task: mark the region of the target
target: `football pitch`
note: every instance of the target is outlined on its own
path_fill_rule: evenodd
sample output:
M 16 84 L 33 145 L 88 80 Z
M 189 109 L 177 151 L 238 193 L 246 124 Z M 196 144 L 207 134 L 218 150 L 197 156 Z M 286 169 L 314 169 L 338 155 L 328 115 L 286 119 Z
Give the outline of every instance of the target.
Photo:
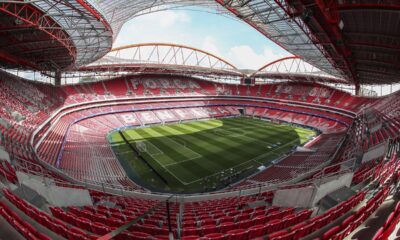
M 261 165 L 266 166 L 296 146 L 304 144 L 317 133 L 312 130 L 284 124 L 279 124 L 257 119 L 239 117 L 180 123 L 126 129 L 109 133 L 108 139 L 113 148 L 114 152 L 130 178 L 139 184 L 154 191 L 180 193 L 192 193 L 209 191 L 222 188 L 256 172 Z

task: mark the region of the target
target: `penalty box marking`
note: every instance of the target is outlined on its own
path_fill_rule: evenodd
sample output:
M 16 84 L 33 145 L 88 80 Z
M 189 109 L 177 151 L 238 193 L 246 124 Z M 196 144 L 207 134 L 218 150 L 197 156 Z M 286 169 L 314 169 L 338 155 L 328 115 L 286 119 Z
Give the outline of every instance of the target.
M 156 161 L 168 172 L 173 176 L 179 181 L 183 184 L 185 185 L 189 184 L 185 181 L 184 181 L 177 176 L 171 171 L 166 167 L 178 164 L 200 158 L 203 156 L 182 144 L 168 137 L 168 139 L 188 150 L 191 151 L 194 156 L 190 158 L 186 158 L 185 160 L 168 164 L 162 164 L 157 158 L 157 156 L 162 155 L 164 155 L 169 156 L 166 154 L 153 144 L 149 141 L 144 140 L 136 142 L 144 142 L 145 144 L 149 144 L 153 146 L 158 152 L 156 153 L 151 153 L 147 152 L 150 156 L 152 158 Z

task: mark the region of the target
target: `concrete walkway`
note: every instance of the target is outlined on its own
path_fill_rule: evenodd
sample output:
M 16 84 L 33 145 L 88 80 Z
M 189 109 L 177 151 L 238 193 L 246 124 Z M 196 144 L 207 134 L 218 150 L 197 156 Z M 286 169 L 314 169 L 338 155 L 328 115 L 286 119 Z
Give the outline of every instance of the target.
M 349 240 L 365 240 L 372 239 L 375 234 L 378 230 L 381 227 L 385 224 L 386 220 L 390 214 L 394 209 L 398 200 L 393 197 L 393 195 L 389 195 L 378 209 L 357 228 L 348 236 L 344 239 Z
M 10 207 L 10 209 L 16 213 L 18 215 L 24 220 L 31 224 L 34 227 L 40 232 L 45 234 L 51 238 L 52 239 L 65 239 L 40 224 L 33 219 L 28 216 L 20 210 L 14 205 L 10 202 L 0 193 L 0 201 L 1 201 Z M 25 239 L 25 238 L 17 232 L 6 220 L 1 217 L 0 218 L 0 238 L 16 240 Z

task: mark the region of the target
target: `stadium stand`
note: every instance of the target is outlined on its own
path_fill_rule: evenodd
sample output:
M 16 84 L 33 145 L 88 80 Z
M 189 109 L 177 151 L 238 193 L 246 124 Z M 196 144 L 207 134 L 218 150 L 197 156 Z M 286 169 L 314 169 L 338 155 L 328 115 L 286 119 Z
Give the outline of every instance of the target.
M 56 186 L 85 189 L 91 184 L 138 192 L 149 192 L 128 178 L 117 160 L 105 136 L 112 130 L 130 126 L 142 126 L 189 120 L 230 117 L 240 115 L 239 109 L 244 109 L 247 116 L 312 127 L 322 132 L 318 138 L 307 144 L 308 148 L 317 150 L 310 152 L 294 152 L 284 157 L 265 170 L 229 187 L 231 191 L 248 189 L 266 184 L 288 183 L 302 176 L 305 182 L 336 174 L 341 171 L 340 163 L 357 153 L 355 143 L 360 140 L 365 151 L 385 142 L 396 143 L 398 124 L 397 119 L 387 114 L 398 110 L 391 100 L 385 100 L 385 105 L 373 99 L 356 99 L 346 93 L 330 89 L 326 90 L 319 84 L 297 89 L 298 85 L 294 84 L 288 89 L 278 85 L 245 88 L 232 85 L 212 83 L 191 78 L 175 80 L 165 78 L 149 83 L 141 79 L 118 79 L 101 83 L 55 87 L 27 82 L 21 79 L 11 79 L 21 82 L 21 89 L 9 83 L 11 76 L 2 72 L 1 84 L 8 90 L 6 94 L 2 92 L 1 98 L 4 103 L 1 114 L 2 145 L 12 156 L 12 161 L 0 161 L 0 175 L 7 185 L 18 184 L 17 171 L 55 180 Z M 274 191 L 261 193 L 253 195 L 185 203 L 182 207 L 178 202 L 170 204 L 170 223 L 163 208 L 148 213 L 146 212 L 164 201 L 112 195 L 90 191 L 94 206 L 84 206 L 63 208 L 49 205 L 50 211 L 38 208 L 12 192 L 11 188 L 2 188 L 6 200 L 1 200 L 1 214 L 11 226 L 24 237 L 32 239 L 51 239 L 50 235 L 71 239 L 95 239 L 145 214 L 144 218 L 119 235 L 116 239 L 167 239 L 171 229 L 174 236 L 183 239 L 253 239 L 266 236 L 270 239 L 298 239 L 305 236 L 317 236 L 321 239 L 342 239 L 353 231 L 375 211 L 389 194 L 388 180 L 398 168 L 396 154 L 389 162 L 381 158 L 358 165 L 352 180 L 352 186 L 377 181 L 381 190 L 361 191 L 338 205 L 319 214 L 311 209 L 277 207 L 272 205 Z M 393 231 L 394 226 L 388 222 L 398 215 L 396 210 L 385 225 L 376 234 L 376 239 Z M 362 112 L 364 105 L 373 103 L 374 110 L 382 113 L 371 121 L 368 114 Z M 347 215 L 356 207 L 360 208 L 345 219 L 352 224 L 337 224 L 326 230 L 320 230 Z M 25 220 L 26 216 L 40 224 L 45 230 L 39 231 Z M 381 127 L 362 139 L 359 133 L 377 126 Z M 26 215 L 22 218 L 10 208 L 10 204 Z M 170 87 L 163 91 L 159 88 L 160 81 Z M 73 179 L 88 184 L 75 186 Z M 264 202 L 260 207 L 248 207 L 257 202 Z M 338 155 L 331 155 L 337 151 L 339 145 L 342 150 Z M 355 118 L 362 119 L 358 123 L 354 126 Z M 102 205 L 111 202 L 113 207 Z M 51 92 L 60 93 L 55 97 Z M 346 100 L 353 104 L 343 104 Z M 183 215 L 177 218 L 182 210 Z
M 376 240 L 400 239 L 400 204 L 399 200 L 400 160 L 400 91 L 391 92 L 399 82 L 400 14 L 398 1 L 342 1 L 293 0 L 289 1 L 129 0 L 60 0 L 9 1 L 0 2 L 0 240 L 65 240 L 166 240 L 296 240 L 300 239 L 329 240 L 355 239 Z M 133 44 L 114 48 L 126 22 L 143 15 L 171 9 L 213 13 L 243 22 L 287 51 L 285 57 L 273 61 L 256 70 L 238 68 L 222 58 L 196 48 L 177 44 L 159 43 Z M 390 85 L 390 94 L 379 98 L 373 90 L 378 84 L 382 90 Z M 153 25 L 158 36 L 163 32 Z
M 248 100 L 236 102 L 238 100 L 202 100 L 194 99 L 188 101 L 183 109 L 179 102 L 157 103 L 141 103 L 137 106 L 138 112 L 132 112 L 132 103 L 122 103 L 121 105 L 107 104 L 93 108 L 87 104 L 69 107 L 63 103 L 66 108 L 54 112 L 51 117 L 47 114 L 49 121 L 33 140 L 39 144 L 37 154 L 46 162 L 60 169 L 71 177 L 95 183 L 106 183 L 111 186 L 115 184 L 137 191 L 146 191 L 127 178 L 114 156 L 104 137 L 111 130 L 126 126 L 171 122 L 180 120 L 230 116 L 238 114 L 237 103 L 246 105 L 246 113 L 254 117 L 267 117 L 276 121 L 294 121 L 298 124 L 308 125 L 323 130 L 322 124 L 329 124 L 335 117 L 340 121 L 333 125 L 333 133 L 324 133 L 308 147 L 318 149 L 310 153 L 294 153 L 259 174 L 245 180 L 233 188 L 269 182 L 282 182 L 309 170 L 325 162 L 343 139 L 343 133 L 336 133 L 346 129 L 351 120 L 348 116 L 332 112 L 320 112 L 316 109 L 301 113 L 289 112 L 295 109 L 280 109 L 271 102 L 265 103 L 255 103 Z M 273 193 L 249 196 L 185 203 L 182 217 L 179 221 L 176 217 L 180 207 L 177 203 L 171 203 L 171 219 L 172 232 L 183 239 L 196 239 L 200 237 L 207 239 L 252 239 L 266 235 L 270 239 L 296 239 L 312 234 L 318 233 L 319 229 L 341 217 L 358 205 L 359 210 L 347 217 L 351 223 L 333 226 L 321 235 L 321 239 L 341 239 L 354 230 L 378 208 L 389 192 L 389 187 L 384 187 L 375 193 L 362 191 L 321 214 L 312 216 L 312 209 L 298 209 L 267 206 L 272 203 Z M 115 229 L 139 216 L 160 202 L 138 198 L 97 194 L 92 195 L 95 206 L 67 207 L 67 209 L 51 206 L 49 212 L 41 210 L 14 194 L 10 189 L 4 188 L 3 193 L 8 202 L 52 233 L 68 239 L 94 239 Z M 161 209 L 150 214 L 121 234 L 118 239 L 144 239 L 154 236 L 159 239 L 168 238 L 169 229 L 165 210 Z M 352 184 L 356 185 L 362 182 L 378 179 L 382 187 L 398 168 L 395 155 L 390 162 L 385 163 L 380 159 L 363 164 L 358 168 L 353 177 Z M 62 183 L 69 183 L 65 179 L 48 170 L 29 153 L 29 149 L 16 151 L 12 150 L 16 157 L 15 169 L 55 179 Z M 8 204 L 1 201 L 1 215 L 23 236 L 34 239 L 51 239 L 43 232 L 39 232 L 10 208 Z M 0 172 L 6 182 L 14 183 L 18 181 L 13 166 L 7 161 L 2 161 Z M 67 99 L 74 98 L 73 104 L 88 100 L 72 96 L 84 91 L 88 93 L 92 92 L 87 84 L 86 88 L 66 87 Z M 104 97 L 114 103 L 119 96 L 126 95 L 127 89 L 113 90 L 113 84 L 106 84 L 107 88 L 114 97 Z M 19 135 L 8 135 L 6 142 L 15 142 L 22 145 L 30 140 Z M 378 144 L 393 135 L 378 132 L 370 142 Z M 388 221 L 376 235 L 387 234 L 394 229 Z M 3 119 L 14 124 L 8 127 L 14 129 L 21 119 L 5 115 Z M 247 206 L 262 201 L 269 204 L 252 208 Z M 103 206 L 104 201 L 115 203 L 114 207 Z M 40 124 L 45 118 L 41 115 L 36 124 Z M 368 203 L 360 205 L 368 194 Z M 36 115 L 29 115 L 28 118 L 36 119 Z M 15 111 L 27 111 L 16 107 Z M 249 103 L 257 107 L 247 107 Z M 29 137 L 35 128 L 30 129 Z M 317 117 L 319 113 L 326 117 Z M 101 93 L 97 86 L 96 93 Z M 338 123 L 344 127 L 337 128 Z M 396 217 L 395 212 L 390 218 Z

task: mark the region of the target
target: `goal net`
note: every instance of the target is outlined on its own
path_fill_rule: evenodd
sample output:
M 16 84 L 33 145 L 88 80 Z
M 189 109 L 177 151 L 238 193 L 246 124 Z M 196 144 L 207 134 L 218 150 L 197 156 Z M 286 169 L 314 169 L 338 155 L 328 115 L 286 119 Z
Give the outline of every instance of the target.
M 139 152 L 147 152 L 147 146 L 145 142 L 143 141 L 138 141 L 140 142 L 136 142 L 136 148 L 137 148 Z

